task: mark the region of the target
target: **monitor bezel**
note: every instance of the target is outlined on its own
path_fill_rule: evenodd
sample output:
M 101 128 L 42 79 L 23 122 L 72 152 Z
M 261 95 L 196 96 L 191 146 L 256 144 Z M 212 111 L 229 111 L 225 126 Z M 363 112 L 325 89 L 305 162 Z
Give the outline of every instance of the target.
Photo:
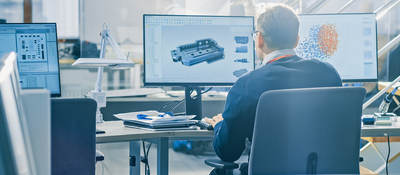
M 366 79 L 342 79 L 342 77 L 341 76 L 342 82 L 377 82 L 378 80 L 378 72 L 379 74 L 378 67 L 378 33 L 377 26 L 376 13 L 322 13 L 320 14 L 298 14 L 298 16 L 310 16 L 327 15 L 333 16 L 340 15 L 374 15 L 375 17 L 374 21 L 375 23 L 375 36 L 376 42 L 375 41 L 376 52 L 375 50 L 376 56 L 376 78 Z
M 47 23 L 0 23 L 0 25 L 33 25 L 31 24 L 36 25 L 47 24 L 51 24 L 55 26 L 56 40 L 56 49 L 57 57 L 58 75 L 58 80 L 59 92 L 57 93 L 53 93 L 49 90 L 50 94 L 51 92 L 51 97 L 61 97 L 61 93 L 62 89 L 61 84 L 61 79 L 60 75 L 61 69 L 60 71 L 59 53 L 58 48 L 59 50 L 58 43 L 58 36 L 57 27 L 57 23 L 51 22 Z M 34 89 L 32 88 L 23 88 L 26 89 Z M 17 50 L 13 51 L 17 53 Z M 18 65 L 18 60 L 17 63 Z
M 146 65 L 145 40 L 145 21 L 147 16 L 168 16 L 189 17 L 223 17 L 244 18 L 249 18 L 252 20 L 253 26 L 253 31 L 255 31 L 254 17 L 252 16 L 232 16 L 212 15 L 183 15 L 151 14 L 143 14 L 143 67 L 144 71 L 143 75 L 143 82 L 144 86 L 183 86 L 187 87 L 204 86 L 231 86 L 237 81 L 233 82 L 147 82 L 146 79 L 146 68 L 145 63 Z M 256 63 L 255 62 L 256 60 L 255 49 L 253 49 L 253 68 L 250 72 L 255 70 Z M 255 43 L 253 39 L 251 38 L 253 44 L 253 48 L 255 47 Z

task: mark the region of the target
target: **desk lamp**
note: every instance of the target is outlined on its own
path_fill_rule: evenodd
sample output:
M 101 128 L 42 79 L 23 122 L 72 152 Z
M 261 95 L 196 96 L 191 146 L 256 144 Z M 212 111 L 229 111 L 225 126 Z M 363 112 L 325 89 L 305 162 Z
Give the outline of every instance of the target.
M 80 58 L 71 65 L 74 66 L 88 68 L 98 68 L 97 79 L 95 85 L 94 90 L 90 91 L 87 96 L 93 99 L 97 102 L 96 121 L 98 123 L 104 122 L 102 114 L 99 109 L 106 106 L 106 94 L 102 89 L 102 85 L 103 71 L 104 67 L 108 67 L 121 69 L 122 68 L 129 68 L 134 66 L 134 64 L 130 59 L 129 61 L 127 57 L 121 50 L 116 42 L 112 37 L 109 29 L 107 25 L 103 23 L 103 29 L 101 33 L 100 32 L 101 38 L 101 47 L 100 54 L 99 58 Z M 104 58 L 107 44 L 110 44 L 112 48 L 116 54 L 118 58 L 116 59 L 108 59 Z
M 393 85 L 400 81 L 400 76 L 398 77 L 387 86 L 372 97 L 366 102 L 363 104 L 362 109 L 364 110 L 375 101 L 379 98 L 392 87 L 393 87 Z

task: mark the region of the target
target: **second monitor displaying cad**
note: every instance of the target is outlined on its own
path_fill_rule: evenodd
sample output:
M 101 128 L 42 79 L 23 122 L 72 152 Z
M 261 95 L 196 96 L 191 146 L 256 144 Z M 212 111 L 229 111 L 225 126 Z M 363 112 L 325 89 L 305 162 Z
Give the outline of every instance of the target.
M 204 85 L 233 84 L 238 78 L 254 69 L 254 43 L 252 39 L 252 33 L 254 29 L 253 17 L 200 16 L 159 15 L 144 15 L 144 33 L 145 73 L 145 84 L 162 85 L 177 85 L 197 84 Z
M 21 86 L 24 89 L 30 89 L 45 88 L 49 90 L 53 96 L 60 96 L 61 92 L 60 84 L 57 45 L 57 38 L 56 23 L 38 23 L 36 24 L 0 24 L 0 55 L 8 53 L 12 51 L 17 53 L 17 57 L 19 73 L 20 74 Z

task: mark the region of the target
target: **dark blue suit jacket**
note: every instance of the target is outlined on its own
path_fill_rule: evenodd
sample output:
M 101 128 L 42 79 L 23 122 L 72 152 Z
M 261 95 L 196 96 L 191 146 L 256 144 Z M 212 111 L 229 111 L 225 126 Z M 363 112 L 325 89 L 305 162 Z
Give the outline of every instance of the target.
M 253 131 L 256 108 L 260 95 L 264 92 L 270 90 L 297 88 L 342 86 L 342 82 L 336 70 L 329 64 L 316 60 L 306 60 L 296 56 L 286 57 L 265 65 L 241 77 L 234 85 L 229 92 L 223 114 L 224 120 L 216 125 L 214 129 L 215 138 L 213 144 L 215 151 L 220 158 L 225 161 L 236 161 L 241 155 L 245 147 L 245 139 L 248 138 L 251 140 Z

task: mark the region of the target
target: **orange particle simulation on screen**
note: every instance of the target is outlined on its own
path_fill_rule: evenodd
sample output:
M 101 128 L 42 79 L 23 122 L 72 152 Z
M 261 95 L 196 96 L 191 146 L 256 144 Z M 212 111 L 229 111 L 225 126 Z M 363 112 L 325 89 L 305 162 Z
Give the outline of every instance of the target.
M 318 41 L 320 48 L 326 55 L 331 56 L 336 52 L 338 43 L 338 34 L 334 25 L 330 24 L 325 24 L 321 26 L 318 35 Z

